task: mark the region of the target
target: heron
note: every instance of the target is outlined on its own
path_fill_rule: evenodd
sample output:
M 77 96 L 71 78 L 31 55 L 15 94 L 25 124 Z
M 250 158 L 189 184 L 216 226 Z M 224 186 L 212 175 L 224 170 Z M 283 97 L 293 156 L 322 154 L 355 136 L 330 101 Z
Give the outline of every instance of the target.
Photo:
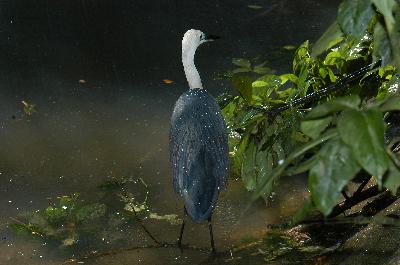
M 228 139 L 226 125 L 218 104 L 213 96 L 203 88 L 200 76 L 194 64 L 194 58 L 197 48 L 203 43 L 217 39 L 217 36 L 204 34 L 201 30 L 190 29 L 184 35 L 182 42 L 182 61 L 186 78 L 190 88 L 180 96 L 175 105 L 171 119 L 170 128 L 170 160 L 172 168 L 173 184 L 175 192 L 183 198 L 184 204 L 184 217 L 189 216 L 195 224 L 208 221 L 212 254 L 216 254 L 211 219 L 220 191 L 226 185 L 228 172 Z M 182 240 L 185 224 L 185 218 L 183 218 L 178 241 L 178 245 L 182 250 Z

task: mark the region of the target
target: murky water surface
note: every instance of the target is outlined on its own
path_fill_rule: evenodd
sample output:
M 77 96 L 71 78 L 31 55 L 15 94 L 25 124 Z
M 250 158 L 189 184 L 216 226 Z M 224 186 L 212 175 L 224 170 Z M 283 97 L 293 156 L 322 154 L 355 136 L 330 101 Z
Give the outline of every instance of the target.
M 172 1 L 134 6 L 128 1 L 118 1 L 110 6 L 103 1 L 82 1 L 60 6 L 44 1 L 34 5 L 19 1 L 2 1 L 0 12 L 1 73 L 0 84 L 0 264 L 59 264 L 79 256 L 79 250 L 74 252 L 47 242 L 17 235 L 6 226 L 21 219 L 20 214 L 46 208 L 56 197 L 79 192 L 84 200 L 102 196 L 97 185 L 111 177 L 124 177 L 142 178 L 149 187 L 149 209 L 159 214 L 177 214 L 182 217 L 182 201 L 173 193 L 168 154 L 168 140 L 169 120 L 174 102 L 187 87 L 180 63 L 180 37 L 187 28 L 196 27 L 210 30 L 225 37 L 222 41 L 199 50 L 197 62 L 205 86 L 214 95 L 231 89 L 227 82 L 212 80 L 215 74 L 229 69 L 231 57 L 263 55 L 269 48 L 290 44 L 296 45 L 307 39 L 315 40 L 334 18 L 338 1 L 258 1 L 263 8 L 259 10 L 246 7 L 249 3 L 241 1 L 216 1 L 216 5 L 207 4 L 203 6 L 194 1 L 179 5 Z M 268 207 L 260 200 L 244 212 L 251 196 L 244 189 L 240 181 L 231 179 L 227 190 L 222 192 L 213 219 L 216 248 L 222 252 L 261 237 L 269 224 L 279 222 L 292 214 L 305 196 L 305 179 L 284 179 Z M 187 249 L 182 253 L 176 248 L 141 248 L 154 244 L 137 223 L 118 233 L 91 249 L 104 252 L 121 248 L 139 248 L 81 261 L 87 264 L 212 264 L 207 252 Z M 171 243 L 177 241 L 179 226 L 156 220 L 143 220 L 146 226 L 157 239 Z M 196 225 L 188 222 L 183 243 L 202 248 L 209 248 L 208 225 Z M 23 112 L 23 100 L 36 106 L 36 112 L 29 116 Z M 288 61 L 275 59 L 271 63 L 274 68 L 287 69 Z M 254 260 L 249 257 L 238 261 L 242 264 L 264 263 L 263 259 Z M 164 84 L 161 80 L 167 78 L 175 82 L 170 85 Z M 82 244 L 85 251 L 92 247 Z

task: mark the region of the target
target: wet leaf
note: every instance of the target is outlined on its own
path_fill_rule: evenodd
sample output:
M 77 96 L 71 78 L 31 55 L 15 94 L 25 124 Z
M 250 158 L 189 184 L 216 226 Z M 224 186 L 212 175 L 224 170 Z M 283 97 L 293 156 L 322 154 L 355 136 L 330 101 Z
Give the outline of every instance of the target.
M 350 95 L 352 96 L 342 97 L 336 98 L 312 109 L 312 111 L 306 115 L 305 119 L 314 119 L 326 116 L 332 113 L 344 110 L 353 109 L 358 109 L 358 107 L 361 101 L 359 97 L 356 95 Z
M 233 58 L 232 61 L 233 64 L 237 66 L 249 69 L 251 68 L 251 63 L 248 59 L 240 58 Z
M 342 140 L 351 148 L 353 156 L 357 161 L 367 172 L 376 177 L 379 183 L 381 183 L 382 177 L 385 172 L 388 168 L 389 162 L 384 145 L 384 123 L 382 113 L 376 109 L 370 109 L 365 111 L 351 110 L 346 111 L 339 117 L 337 126 Z
M 163 83 L 167 84 L 171 84 L 175 82 L 174 81 L 169 79 L 163 79 L 163 81 L 162 79 Z
M 393 15 L 396 5 L 398 5 L 395 0 L 372 0 L 373 3 L 381 14 L 384 16 L 386 27 L 387 27 L 389 32 L 392 32 L 395 25 L 395 19 Z
M 369 23 L 374 15 L 374 11 L 371 4 L 371 0 L 345 0 L 339 5 L 337 20 L 343 32 L 348 35 L 361 36 L 367 30 Z
M 70 246 L 76 243 L 77 243 L 76 238 L 75 238 L 71 237 L 73 238 L 68 238 L 63 240 L 62 243 L 64 246 Z
M 26 101 L 21 101 L 24 106 L 23 109 L 24 113 L 28 115 L 32 115 L 35 111 L 36 113 L 36 106 L 35 104 L 31 104 Z
M 263 7 L 259 5 L 248 5 L 247 7 L 251 9 L 262 9 Z
M 231 72 L 235 74 L 238 73 L 245 73 L 250 72 L 253 70 L 250 68 L 237 68 L 235 69 Z
M 248 76 L 238 75 L 234 75 L 231 80 L 235 88 L 241 95 L 244 99 L 250 102 L 252 99 L 252 84 L 253 80 L 252 78 Z
M 253 72 L 257 73 L 258 74 L 272 74 L 276 72 L 276 71 L 268 67 L 260 66 L 256 66 L 255 68 L 254 66 Z
M 50 224 L 57 227 L 65 223 L 66 223 L 68 217 L 68 213 L 67 209 L 49 206 L 43 213 L 45 218 L 49 223 Z
M 268 83 L 264 81 L 258 80 L 256 82 L 255 80 L 252 84 L 252 86 L 253 88 L 264 87 L 268 85 Z
M 307 69 L 310 62 L 310 51 L 309 42 L 307 41 L 301 45 L 296 50 L 293 62 L 293 72 L 296 74 L 298 74 L 302 68 L 306 67 Z
M 286 45 L 282 47 L 283 49 L 291 51 L 289 50 L 295 50 L 296 48 L 296 46 L 292 45 Z
M 183 222 L 182 221 L 176 214 L 158 215 L 157 213 L 150 213 L 149 218 L 152 219 L 159 220 L 163 220 L 168 222 L 173 225 L 179 225 Z
M 330 116 L 322 119 L 312 120 L 308 120 L 301 122 L 301 129 L 303 133 L 313 139 L 317 138 L 324 130 L 328 127 L 332 120 L 332 116 L 331 118 Z
M 243 182 L 247 190 L 253 190 L 256 188 L 257 184 L 256 176 L 255 171 L 256 154 L 257 148 L 254 142 L 250 141 L 246 149 L 243 154 L 242 159 L 242 165 L 241 174 Z
M 281 84 L 285 84 L 287 81 L 291 81 L 292 83 L 296 84 L 298 80 L 298 77 L 296 75 L 292 74 L 284 74 L 279 76 L 281 80 Z
M 380 58 L 382 61 L 382 65 L 386 65 L 391 61 L 392 55 L 392 49 L 389 37 L 385 29 L 381 24 L 382 23 L 378 22 L 375 27 L 374 30 L 374 49 L 373 53 L 375 57 Z M 377 60 L 376 58 L 375 61 Z
M 390 162 L 389 169 L 389 173 L 387 178 L 384 184 L 385 187 L 391 191 L 393 195 L 396 195 L 397 191 L 400 186 L 400 172 L 398 168 L 392 163 L 394 162 Z
M 390 111 L 400 111 L 400 97 L 398 96 L 393 96 L 389 98 L 388 98 L 382 106 L 380 107 L 381 111 L 385 112 Z
M 329 214 L 338 201 L 341 191 L 344 187 L 355 175 L 360 169 L 360 167 L 354 159 L 351 152 L 351 149 L 337 138 L 326 143 L 320 150 L 317 155 L 317 161 L 310 171 L 309 180 L 309 185 L 313 201 L 317 208 L 319 210 L 326 216 Z

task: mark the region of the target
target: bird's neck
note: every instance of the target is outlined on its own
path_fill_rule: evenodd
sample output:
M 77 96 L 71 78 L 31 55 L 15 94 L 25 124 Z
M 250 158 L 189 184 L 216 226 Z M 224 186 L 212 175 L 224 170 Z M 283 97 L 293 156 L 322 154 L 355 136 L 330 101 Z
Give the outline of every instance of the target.
M 186 76 L 186 78 L 189 84 L 189 88 L 192 89 L 203 89 L 202 85 L 201 80 L 199 73 L 196 68 L 194 62 L 194 57 L 196 49 L 191 51 L 182 52 L 182 62 L 184 67 L 184 71 Z

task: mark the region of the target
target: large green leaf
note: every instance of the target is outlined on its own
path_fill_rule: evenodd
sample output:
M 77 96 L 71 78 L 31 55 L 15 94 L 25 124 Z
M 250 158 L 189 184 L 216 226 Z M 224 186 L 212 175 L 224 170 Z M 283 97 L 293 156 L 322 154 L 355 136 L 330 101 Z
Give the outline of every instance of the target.
M 242 165 L 241 174 L 243 182 L 247 190 L 253 190 L 255 189 L 257 184 L 256 175 L 255 168 L 256 170 L 256 161 L 257 147 L 254 142 L 255 141 L 250 141 L 246 149 L 243 154 L 242 159 Z
M 301 125 L 301 129 L 304 134 L 312 138 L 313 139 L 317 138 L 328 126 L 332 120 L 332 116 L 331 118 L 330 116 L 322 119 L 312 120 L 307 120 L 302 122 Z
M 380 39 L 384 42 L 380 45 L 384 47 L 379 47 L 382 52 L 384 52 L 384 48 L 388 48 L 387 53 L 391 52 L 391 60 L 384 61 L 384 63 L 389 63 L 400 67 L 400 4 L 394 0 L 372 0 L 379 12 L 383 15 L 385 23 L 386 30 L 380 25 L 378 23 L 375 29 L 379 33 L 376 37 L 381 38 L 375 42 L 379 43 L 378 42 Z M 389 38 L 383 39 L 384 36 Z M 386 32 L 382 32 L 383 29 Z M 388 42 L 390 45 L 389 47 Z
M 371 4 L 371 0 L 345 0 L 339 5 L 338 15 L 337 19 L 342 31 L 348 35 L 361 36 L 367 30 L 369 22 L 370 22 L 375 12 L 374 11 Z
M 235 74 L 231 79 L 232 82 L 236 90 L 238 90 L 238 91 L 244 99 L 250 102 L 252 99 L 252 84 L 253 80 L 251 77 L 244 75 Z
M 391 62 L 392 53 L 392 49 L 389 37 L 385 29 L 381 24 L 382 23 L 378 22 L 375 27 L 374 30 L 374 47 L 373 54 L 375 58 L 377 57 L 381 59 L 382 61 L 382 65 L 386 65 L 386 64 Z
M 342 97 L 336 98 L 330 101 L 316 107 L 304 118 L 307 119 L 314 119 L 326 116 L 334 112 L 351 109 L 358 109 L 358 107 L 361 101 L 359 97 L 356 95 L 350 95 L 352 96 Z
M 396 194 L 397 190 L 400 186 L 400 172 L 398 168 L 391 162 L 390 163 L 390 170 L 387 178 L 384 184 L 384 186 L 390 190 L 393 194 Z
M 344 187 L 354 176 L 360 169 L 360 167 L 353 157 L 350 148 L 337 138 L 331 140 L 323 146 L 317 155 L 317 161 L 310 171 L 309 180 L 309 185 L 313 201 L 316 206 L 325 216 L 330 214 L 331 210 L 337 203 L 341 192 Z
M 381 14 L 384 16 L 386 27 L 387 27 L 389 32 L 392 32 L 395 24 L 395 19 L 393 15 L 394 9 L 396 5 L 396 1 L 394 0 L 372 0 L 373 3 Z
M 352 110 L 348 110 L 341 115 L 338 120 L 338 129 L 342 140 L 350 147 L 355 158 L 364 169 L 372 175 L 376 177 L 379 183 L 381 183 L 382 177 L 389 165 L 389 160 L 385 150 L 384 139 L 384 124 L 382 112 L 377 109 L 373 108 L 371 109 L 362 111 Z
M 328 130 L 324 135 L 322 135 L 317 139 L 311 141 L 303 145 L 291 152 L 287 158 L 279 163 L 278 162 L 278 166 L 273 169 L 269 177 L 259 183 L 256 190 L 253 195 L 253 200 L 261 196 L 268 196 L 270 195 L 275 184 L 280 177 L 285 171 L 286 167 L 287 167 L 296 159 L 302 156 L 308 151 L 317 146 L 331 139 L 336 137 L 338 135 L 335 129 L 333 132 Z
M 382 105 L 380 109 L 385 112 L 390 111 L 400 111 L 400 97 L 396 96 L 391 96 L 393 97 L 388 98 L 384 104 Z

